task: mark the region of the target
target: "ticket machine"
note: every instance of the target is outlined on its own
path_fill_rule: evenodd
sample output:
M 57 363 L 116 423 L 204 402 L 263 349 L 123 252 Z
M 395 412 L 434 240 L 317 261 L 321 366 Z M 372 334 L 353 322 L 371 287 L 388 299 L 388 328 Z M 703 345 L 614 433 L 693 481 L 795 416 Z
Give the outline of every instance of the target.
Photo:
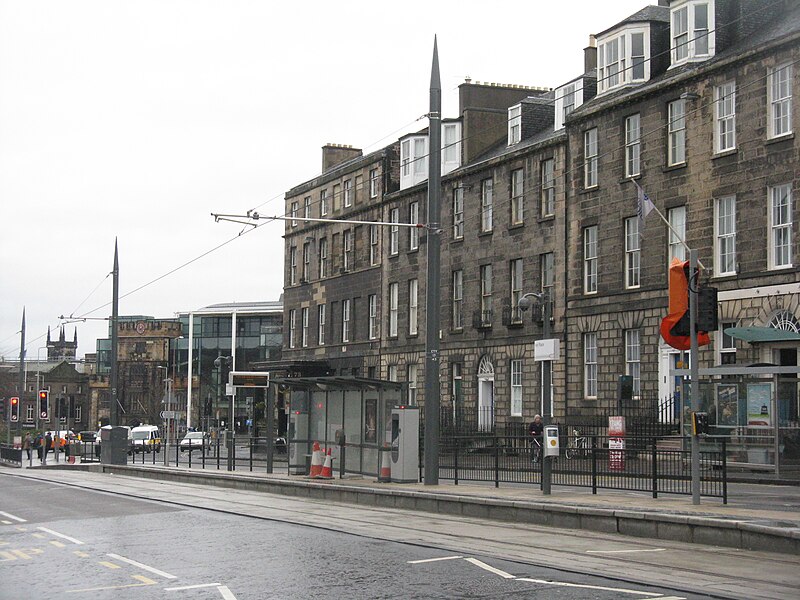
M 391 481 L 398 483 L 414 483 L 419 481 L 419 406 L 396 406 L 392 409 L 391 422 Z
M 553 456 L 558 458 L 560 450 L 558 427 L 549 425 L 544 428 L 544 456 L 547 457 Z
M 306 456 L 310 451 L 310 444 L 308 439 L 309 429 L 309 407 L 308 392 L 304 390 L 293 390 L 290 396 L 287 435 L 289 445 L 288 460 L 289 474 L 302 475 L 307 475 Z

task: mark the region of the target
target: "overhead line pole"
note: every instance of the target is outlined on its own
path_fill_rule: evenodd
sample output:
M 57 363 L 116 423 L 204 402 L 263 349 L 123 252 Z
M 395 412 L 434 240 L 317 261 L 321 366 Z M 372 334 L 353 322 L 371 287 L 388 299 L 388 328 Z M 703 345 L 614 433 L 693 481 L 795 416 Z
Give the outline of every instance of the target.
M 118 418 L 118 312 L 119 290 L 119 273 L 117 240 L 115 239 L 114 263 L 112 272 L 113 278 L 112 306 L 111 329 L 111 362 L 110 385 L 110 423 L 113 427 L 119 425 Z
M 429 166 L 427 220 L 428 226 L 426 239 L 427 245 L 426 346 L 424 425 L 424 485 L 438 485 L 439 473 L 439 415 L 440 402 L 439 357 L 440 303 L 440 250 L 441 240 L 440 217 L 441 175 L 441 87 L 436 36 L 434 42 L 430 89 L 429 135 Z

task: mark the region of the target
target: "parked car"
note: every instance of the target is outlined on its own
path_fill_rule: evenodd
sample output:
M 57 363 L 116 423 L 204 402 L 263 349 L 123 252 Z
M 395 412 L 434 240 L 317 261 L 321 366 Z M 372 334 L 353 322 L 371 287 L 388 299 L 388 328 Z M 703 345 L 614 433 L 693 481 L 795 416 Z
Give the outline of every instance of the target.
M 94 442 L 97 436 L 97 432 L 93 431 L 81 431 L 78 435 L 79 440 L 84 443 L 89 443 Z
M 147 452 L 160 452 L 161 446 L 161 440 L 160 433 L 157 426 L 151 425 L 141 425 L 131 429 L 131 434 L 133 446 L 132 449 L 134 453 Z
M 210 444 L 210 437 L 207 432 L 197 431 L 188 432 L 179 443 L 180 450 L 181 452 L 199 450 L 207 452 Z

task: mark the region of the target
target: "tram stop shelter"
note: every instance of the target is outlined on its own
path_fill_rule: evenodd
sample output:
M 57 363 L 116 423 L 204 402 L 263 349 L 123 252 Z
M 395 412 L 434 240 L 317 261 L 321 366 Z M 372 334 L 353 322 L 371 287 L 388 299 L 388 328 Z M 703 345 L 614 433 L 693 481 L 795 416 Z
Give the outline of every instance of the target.
M 782 364 L 729 365 L 699 369 L 700 383 L 700 411 L 708 414 L 710 432 L 703 443 L 720 447 L 725 440 L 728 464 L 761 471 L 772 471 L 777 476 L 800 476 L 800 368 L 796 359 Z M 787 354 L 796 357 L 800 341 L 800 334 L 766 327 L 739 327 L 726 329 L 725 333 L 735 338 L 754 344 L 768 344 L 795 350 Z M 684 435 L 691 435 L 690 419 L 691 401 L 687 401 L 682 412 L 682 430 Z M 684 376 L 684 398 L 690 399 L 689 369 L 675 369 L 674 374 Z
M 345 473 L 378 476 L 380 469 L 380 449 L 387 447 L 390 442 L 392 408 L 401 404 L 406 395 L 404 383 L 348 376 L 331 376 L 327 377 L 294 377 L 273 379 L 272 384 L 289 393 L 286 407 L 288 419 L 287 444 L 290 474 L 305 474 L 307 461 L 315 441 L 325 448 L 331 448 L 336 470 L 340 469 L 343 460 Z

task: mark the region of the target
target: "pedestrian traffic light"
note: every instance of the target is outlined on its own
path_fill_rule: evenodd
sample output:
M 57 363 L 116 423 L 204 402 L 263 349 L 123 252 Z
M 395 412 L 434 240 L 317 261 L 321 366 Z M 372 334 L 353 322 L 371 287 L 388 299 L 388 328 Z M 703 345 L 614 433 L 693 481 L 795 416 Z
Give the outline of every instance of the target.
M 39 410 L 40 418 L 47 420 L 49 417 L 49 390 L 39 390 Z
M 19 397 L 13 397 L 10 399 L 11 407 L 11 411 L 10 422 L 19 422 Z
M 689 350 L 691 345 L 690 334 L 689 301 L 690 280 L 692 286 L 699 286 L 699 272 L 694 278 L 690 278 L 689 270 L 689 261 L 682 261 L 677 258 L 673 258 L 669 270 L 669 302 L 668 315 L 662 319 L 660 329 L 662 337 L 667 344 L 679 350 Z M 698 329 L 698 345 L 702 346 L 711 343 L 706 330 Z
M 705 435 L 709 433 L 708 413 L 702 412 L 692 412 L 692 434 L 696 436 L 699 435 Z

